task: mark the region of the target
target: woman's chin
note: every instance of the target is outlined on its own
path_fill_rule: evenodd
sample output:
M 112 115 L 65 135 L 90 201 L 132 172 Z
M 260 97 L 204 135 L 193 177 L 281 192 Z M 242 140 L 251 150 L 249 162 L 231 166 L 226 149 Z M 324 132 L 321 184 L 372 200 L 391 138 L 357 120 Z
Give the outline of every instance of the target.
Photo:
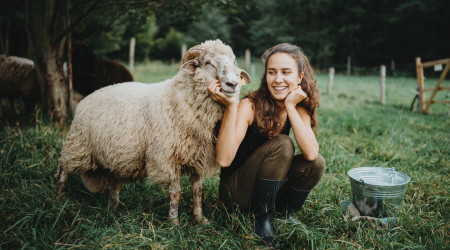
M 279 95 L 275 94 L 276 95 L 272 94 L 272 98 L 277 101 L 280 102 L 284 101 L 286 99 L 287 95 L 283 95 L 277 94 Z

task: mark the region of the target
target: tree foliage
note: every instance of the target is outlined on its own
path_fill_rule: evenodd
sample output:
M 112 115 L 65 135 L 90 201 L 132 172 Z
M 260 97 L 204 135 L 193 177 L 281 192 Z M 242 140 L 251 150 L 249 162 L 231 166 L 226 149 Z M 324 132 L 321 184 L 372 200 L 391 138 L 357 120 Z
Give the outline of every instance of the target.
M 125 5 L 112 0 L 92 1 L 74 0 L 71 15 L 78 16 L 91 6 L 98 2 L 97 10 L 77 24 L 73 30 L 74 41 L 85 42 L 92 46 L 99 56 L 123 60 L 127 59 L 129 40 L 132 36 L 137 37 L 136 60 L 142 60 L 148 57 L 163 59 L 178 58 L 182 43 L 190 46 L 208 39 L 219 38 L 231 45 L 237 54 L 241 54 L 248 48 L 252 50 L 254 56 L 259 56 L 266 49 L 279 42 L 290 42 L 301 46 L 315 65 L 344 64 L 350 54 L 353 65 L 372 66 L 382 63 L 389 63 L 391 59 L 401 63 L 413 63 L 414 57 L 420 56 L 425 60 L 448 57 L 450 53 L 450 40 L 447 29 L 450 25 L 448 11 L 450 5 L 449 1 L 428 0 L 389 1 L 345 0 L 288 0 L 280 1 L 262 0 L 256 1 L 232 0 L 210 1 L 203 0 L 191 1 L 125 1 Z M 4 1 L 0 4 L 6 12 L 12 8 L 19 14 L 18 7 L 23 1 Z M 4 33 L 6 22 L 0 24 L 0 33 Z
M 62 74 L 62 65 L 67 36 L 71 32 L 74 42 L 84 42 L 91 46 L 99 57 L 127 60 L 130 37 L 137 37 L 136 60 L 143 60 L 147 58 L 168 59 L 179 59 L 182 43 L 190 46 L 208 39 L 220 38 L 232 47 L 238 56 L 249 48 L 254 56 L 261 55 L 265 49 L 282 42 L 289 42 L 301 46 L 315 66 L 324 67 L 345 64 L 347 56 L 351 56 L 353 66 L 371 67 L 392 62 L 413 64 L 415 57 L 420 56 L 424 61 L 450 57 L 450 38 L 448 34 L 450 1 L 433 0 L 378 1 L 360 0 L 286 0 L 282 1 L 262 0 L 222 0 L 218 1 L 198 0 L 187 1 L 181 0 L 94 0 L 69 0 L 65 1 L 49 0 L 0 0 L 0 53 L 31 57 L 36 62 L 43 95 L 47 96 L 49 110 L 64 110 L 60 103 L 66 103 Z

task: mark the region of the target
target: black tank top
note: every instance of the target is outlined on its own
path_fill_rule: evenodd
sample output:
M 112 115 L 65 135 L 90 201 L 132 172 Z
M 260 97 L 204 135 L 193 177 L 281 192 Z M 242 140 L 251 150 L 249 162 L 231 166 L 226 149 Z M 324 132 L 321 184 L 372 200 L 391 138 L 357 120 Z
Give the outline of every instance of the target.
M 221 179 L 229 175 L 239 168 L 242 164 L 256 149 L 269 140 L 269 138 L 259 133 L 256 127 L 255 121 L 247 130 L 246 134 L 242 142 L 239 147 L 235 157 L 230 166 L 228 167 L 221 168 L 221 172 L 220 175 Z M 282 129 L 281 134 L 289 135 L 289 133 L 291 126 L 290 122 L 288 117 L 287 118 L 283 130 Z

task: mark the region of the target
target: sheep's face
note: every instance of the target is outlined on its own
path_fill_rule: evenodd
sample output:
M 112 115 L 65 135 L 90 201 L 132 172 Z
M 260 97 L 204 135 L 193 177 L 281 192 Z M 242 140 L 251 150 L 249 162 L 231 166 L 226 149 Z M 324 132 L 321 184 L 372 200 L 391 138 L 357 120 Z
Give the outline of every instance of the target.
M 236 59 L 230 47 L 223 44 L 219 39 L 214 41 L 208 41 L 200 45 L 194 47 L 189 50 L 183 61 L 190 59 L 183 64 L 182 69 L 191 74 L 202 71 L 207 74 L 204 74 L 205 80 L 205 91 L 208 83 L 215 79 L 220 81 L 222 92 L 228 96 L 234 96 L 239 95 L 240 89 L 242 84 L 250 83 L 250 77 L 247 72 L 237 67 Z
M 209 74 L 210 78 L 211 79 L 207 79 L 209 84 L 210 80 L 216 79 L 220 81 L 221 87 L 221 91 L 228 96 L 234 96 L 239 94 L 241 85 L 241 74 L 242 70 L 238 68 L 236 64 L 234 55 L 227 55 L 221 54 L 212 55 L 208 54 L 203 57 L 201 68 Z

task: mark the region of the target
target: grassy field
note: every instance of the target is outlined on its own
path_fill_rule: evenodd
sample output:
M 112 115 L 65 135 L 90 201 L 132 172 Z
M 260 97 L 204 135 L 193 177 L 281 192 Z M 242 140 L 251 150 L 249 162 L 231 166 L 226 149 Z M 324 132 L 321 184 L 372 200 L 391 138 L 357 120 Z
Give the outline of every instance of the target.
M 320 249 L 372 248 L 383 249 L 449 249 L 449 229 L 450 117 L 450 104 L 436 104 L 431 107 L 432 114 L 424 115 L 408 111 L 415 92 L 416 82 L 415 78 L 387 77 L 386 104 L 382 106 L 379 101 L 379 76 L 346 76 L 337 74 L 331 94 L 326 94 L 328 75 L 317 75 L 321 92 L 320 123 L 317 137 L 321 147 L 320 152 L 328 162 L 325 174 L 306 202 L 304 208 L 294 216 L 311 227 L 306 231 L 300 227 L 276 221 L 279 237 L 287 249 L 315 248 Z M 3 127 L 0 132 L 0 184 L 1 188 L 0 207 L 0 249 L 32 248 L 42 249 L 53 248 L 105 248 L 222 249 L 261 248 L 261 243 L 252 232 L 252 218 L 250 214 L 225 209 L 218 200 L 218 175 L 205 180 L 203 205 L 205 214 L 211 221 L 211 225 L 197 225 L 192 218 L 192 196 L 188 178 L 182 178 L 182 199 L 180 205 L 180 227 L 175 227 L 166 220 L 168 209 L 168 195 L 160 186 L 143 181 L 125 186 L 120 193 L 122 203 L 116 211 L 109 210 L 106 196 L 89 194 L 83 186 L 78 175 L 71 175 L 66 194 L 62 195 L 54 189 L 54 177 L 59 155 L 67 128 L 56 128 L 49 118 L 38 113 L 30 126 Z M 351 190 L 346 171 L 361 166 L 393 167 L 411 177 L 405 198 L 405 203 L 398 215 L 398 225 L 390 229 L 371 229 L 367 223 L 345 221 L 340 206 L 341 200 L 351 200 Z M 134 74 L 137 81 L 155 82 L 174 76 L 178 67 L 159 63 L 143 65 L 138 65 Z M 257 87 L 261 73 L 261 65 L 257 65 L 252 84 L 243 91 Z M 426 79 L 427 87 L 434 86 L 438 79 Z M 449 94 L 441 94 L 437 99 L 449 99 Z M 448 79 L 443 85 L 450 86 Z

